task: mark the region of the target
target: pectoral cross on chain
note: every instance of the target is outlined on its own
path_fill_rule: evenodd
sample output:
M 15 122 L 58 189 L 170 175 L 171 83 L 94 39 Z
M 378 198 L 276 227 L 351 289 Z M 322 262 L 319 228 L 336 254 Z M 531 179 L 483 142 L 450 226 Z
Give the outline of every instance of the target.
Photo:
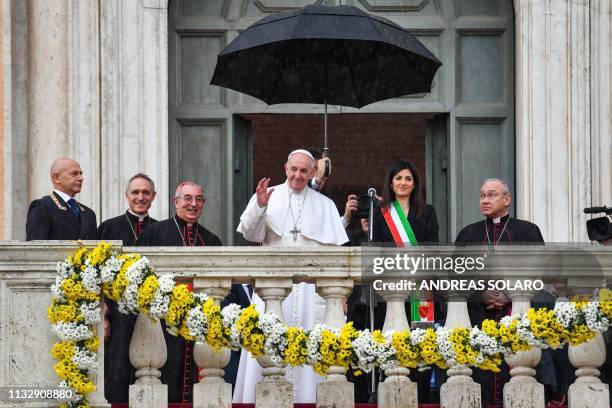
M 293 234 L 293 237 L 294 241 L 297 241 L 297 235 L 302 231 L 298 229 L 297 226 L 293 226 L 295 227 L 291 230 L 289 232 Z

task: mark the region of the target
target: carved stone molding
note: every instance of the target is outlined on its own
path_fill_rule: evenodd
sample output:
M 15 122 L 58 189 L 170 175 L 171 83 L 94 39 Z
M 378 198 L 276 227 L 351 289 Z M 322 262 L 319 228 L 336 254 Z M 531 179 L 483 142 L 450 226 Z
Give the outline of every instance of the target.
M 428 4 L 429 0 L 359 0 L 364 6 L 368 11 L 372 11 L 376 12 L 381 11 L 404 11 L 415 12 L 420 10 Z

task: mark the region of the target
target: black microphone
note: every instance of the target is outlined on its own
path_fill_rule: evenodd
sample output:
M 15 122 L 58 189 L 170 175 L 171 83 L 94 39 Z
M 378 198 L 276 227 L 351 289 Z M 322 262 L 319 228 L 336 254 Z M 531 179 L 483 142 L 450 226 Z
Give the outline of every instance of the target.
M 597 206 L 599 207 L 590 207 L 586 208 L 583 210 L 585 214 L 594 214 L 601 213 L 612 214 L 612 208 L 609 208 L 605 206 L 601 207 Z
M 368 196 L 371 198 L 375 198 L 376 194 L 377 193 L 375 188 L 369 188 L 368 191 Z

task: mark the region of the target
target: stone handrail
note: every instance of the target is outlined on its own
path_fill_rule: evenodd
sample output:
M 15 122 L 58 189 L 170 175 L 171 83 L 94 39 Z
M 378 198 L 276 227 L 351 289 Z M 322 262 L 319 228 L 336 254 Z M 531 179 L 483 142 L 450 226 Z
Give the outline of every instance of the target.
M 332 309 L 326 318 L 331 323 L 338 325 L 339 299 L 350 293 L 350 286 L 361 282 L 362 248 L 334 247 L 308 248 L 229 247 L 184 248 L 168 247 L 122 247 L 120 242 L 112 242 L 118 252 L 136 252 L 148 257 L 159 273 L 174 273 L 178 280 L 194 282 L 195 290 L 214 293 L 218 297 L 227 291 L 230 283 L 252 283 L 264 299 L 268 310 L 278 309 L 279 298 L 285 297 L 287 282 L 316 282 L 319 291 Z M 77 246 L 71 241 L 43 241 L 28 243 L 13 241 L 0 242 L 0 387 L 17 386 L 56 386 L 58 381 L 53 370 L 54 361 L 48 353 L 55 339 L 46 314 L 51 297 L 49 287 L 55 280 L 55 265 L 73 252 Z M 415 247 L 415 254 L 428 256 L 487 255 L 492 260 L 486 271 L 469 273 L 471 278 L 541 278 L 548 282 L 562 268 L 569 275 L 566 280 L 567 285 L 586 289 L 612 283 L 612 249 L 596 246 L 548 246 L 498 247 L 492 250 L 481 247 Z M 575 395 L 595 389 L 599 392 L 592 401 L 600 401 L 591 407 L 605 406 L 602 397 L 608 386 L 599 381 L 597 367 L 604 345 L 599 339 L 589 346 L 594 350 L 588 351 L 589 343 L 582 346 L 579 352 L 572 352 L 572 363 L 582 369 L 577 383 L 573 385 Z M 229 406 L 227 388 L 219 374 L 224 362 L 205 364 L 212 356 L 205 350 L 198 350 L 198 358 L 209 371 L 200 384 L 205 384 L 197 394 L 215 400 L 194 402 L 194 406 Z M 380 390 L 380 407 L 414 406 L 417 398 L 407 376 L 407 370 L 388 372 L 390 380 Z M 342 371 L 334 367 L 321 389 L 321 406 L 338 402 L 343 407 L 353 407 L 350 392 Z M 140 385 L 145 397 L 139 404 L 134 400 L 132 406 L 166 406 L 164 396 L 155 380 L 155 367 L 140 367 L 143 380 Z M 531 374 L 535 359 L 519 356 L 515 361 L 520 370 L 516 370 L 510 394 L 520 396 L 526 386 L 533 388 L 534 380 Z M 102 346 L 99 352 L 99 367 L 96 377 L 98 389 L 89 399 L 93 406 L 107 406 L 103 397 L 104 359 Z M 466 381 L 453 384 L 453 395 L 474 395 L 474 382 Z M 462 398 L 450 398 L 444 404 L 449 407 L 479 406 L 480 401 L 473 401 L 468 406 Z M 281 371 L 270 368 L 268 381 L 282 381 Z M 507 397 L 506 406 L 518 406 L 525 403 L 524 399 Z M 530 406 L 542 406 L 540 392 L 530 391 L 537 400 L 527 401 Z M 525 297 L 513 296 L 517 308 L 524 307 Z M 451 378 L 470 378 L 459 367 Z M 289 407 L 291 400 L 280 394 L 281 399 L 267 398 L 272 403 L 283 400 Z M 429 271 L 430 276 L 446 276 L 449 272 Z M 156 328 L 143 325 L 141 336 Z M 9 402 L 0 400 L 0 407 L 14 406 Z M 274 281 L 286 288 L 276 292 Z M 578 407 L 586 398 L 574 398 Z M 257 406 L 269 406 L 264 399 Z M 395 249 L 387 249 L 388 254 L 394 254 Z M 398 322 L 401 326 L 403 319 L 390 319 Z M 451 304 L 450 308 L 456 309 L 459 304 Z M 287 390 L 277 386 L 269 389 Z M 94 246 L 94 241 L 84 243 Z M 459 322 L 467 316 L 459 316 Z

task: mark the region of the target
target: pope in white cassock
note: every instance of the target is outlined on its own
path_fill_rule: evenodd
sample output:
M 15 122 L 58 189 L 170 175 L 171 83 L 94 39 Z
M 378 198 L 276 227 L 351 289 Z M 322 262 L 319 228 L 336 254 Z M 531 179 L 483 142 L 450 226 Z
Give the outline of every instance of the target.
M 270 179 L 266 178 L 259 181 L 256 191 L 240 219 L 240 223 L 237 229 L 248 241 L 259 242 L 266 246 L 295 247 L 307 247 L 329 245 L 335 246 L 344 244 L 348 239 L 337 209 L 333 201 L 307 186 L 315 171 L 313 157 L 307 150 L 299 149 L 289 154 L 285 167 L 287 179 L 284 184 L 268 188 Z M 315 284 L 295 284 L 292 291 L 283 303 L 283 313 L 285 322 L 289 325 L 312 329 L 314 325 L 323 322 L 325 307 L 324 301 L 315 291 Z M 260 365 L 249 353 L 243 352 L 241 356 L 233 399 L 234 403 L 251 403 L 255 401 L 255 386 L 262 378 Z M 324 379 L 310 367 L 305 366 L 300 368 L 286 367 L 286 379 L 293 384 L 294 394 L 294 402 L 301 403 L 316 402 L 316 384 Z M 260 312 L 264 312 L 264 303 L 254 293 L 252 301 Z

